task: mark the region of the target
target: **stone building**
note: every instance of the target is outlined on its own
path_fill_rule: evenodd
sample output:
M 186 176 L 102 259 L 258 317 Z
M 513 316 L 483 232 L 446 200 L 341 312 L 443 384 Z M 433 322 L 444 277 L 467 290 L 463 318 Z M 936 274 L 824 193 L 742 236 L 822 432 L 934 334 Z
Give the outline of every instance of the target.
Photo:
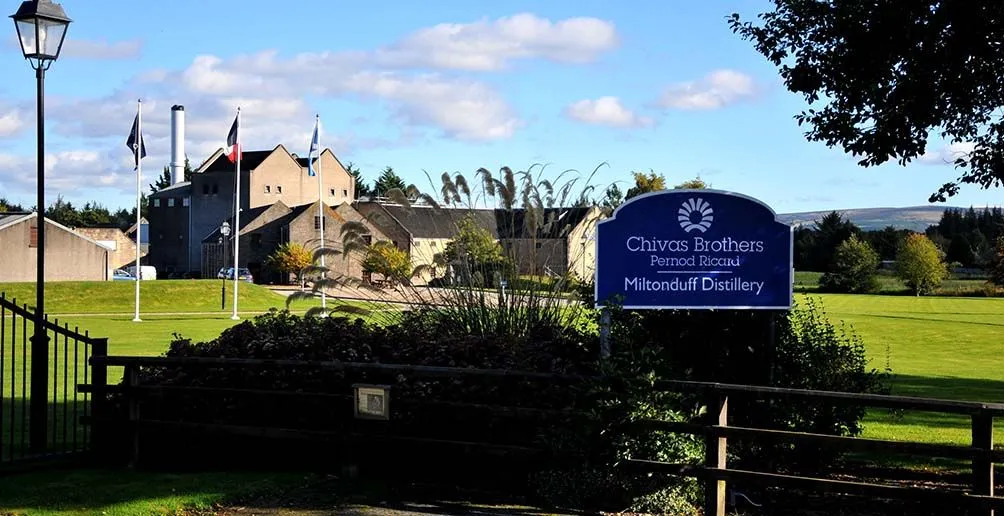
M 112 268 L 109 249 L 98 242 L 49 219 L 45 219 L 45 281 L 99 281 L 109 279 Z M 36 213 L 0 213 L 0 278 L 0 282 L 27 282 L 36 280 L 38 218 Z

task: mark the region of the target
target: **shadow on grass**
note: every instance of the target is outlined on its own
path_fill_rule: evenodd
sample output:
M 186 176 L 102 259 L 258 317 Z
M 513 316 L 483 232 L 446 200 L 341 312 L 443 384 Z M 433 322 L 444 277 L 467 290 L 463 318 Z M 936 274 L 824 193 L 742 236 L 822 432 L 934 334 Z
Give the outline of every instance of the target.
M 53 471 L 14 476 L 0 477 L 0 507 L 15 514 L 148 514 L 152 513 L 217 514 L 220 508 L 238 507 L 256 514 L 289 514 L 291 510 L 322 511 L 326 514 L 377 514 L 381 511 L 394 510 L 433 514 L 491 514 L 528 515 L 551 514 L 524 505 L 520 500 L 488 493 L 412 484 L 383 484 L 341 480 L 337 476 L 306 473 L 219 472 L 207 473 L 173 473 L 91 469 L 87 470 Z
M 892 381 L 892 390 L 896 395 L 967 401 L 1004 403 L 1004 380 L 964 378 L 947 376 L 928 376 L 904 375 L 896 374 Z

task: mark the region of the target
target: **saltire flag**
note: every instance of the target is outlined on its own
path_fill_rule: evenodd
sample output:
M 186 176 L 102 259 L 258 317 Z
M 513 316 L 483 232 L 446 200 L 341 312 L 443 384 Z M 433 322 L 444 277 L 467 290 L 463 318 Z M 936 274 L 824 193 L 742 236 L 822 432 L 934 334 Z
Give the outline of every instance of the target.
M 138 112 L 134 120 L 131 130 L 126 142 L 126 146 L 132 151 L 134 158 L 134 170 L 138 168 L 139 160 L 146 157 L 147 153 L 145 147 L 145 143 L 140 133 L 139 122 L 139 114 Z M 139 142 L 137 145 L 137 139 Z
M 233 164 L 238 158 L 238 154 L 241 154 L 241 148 L 238 135 L 239 131 L 239 112 L 233 123 L 228 134 L 227 141 L 227 157 Z
M 315 126 L 311 140 L 307 158 L 308 164 L 308 175 L 312 177 L 316 175 L 313 165 L 313 159 L 316 152 L 317 154 L 317 159 L 320 160 L 319 151 L 319 117 L 315 121 Z

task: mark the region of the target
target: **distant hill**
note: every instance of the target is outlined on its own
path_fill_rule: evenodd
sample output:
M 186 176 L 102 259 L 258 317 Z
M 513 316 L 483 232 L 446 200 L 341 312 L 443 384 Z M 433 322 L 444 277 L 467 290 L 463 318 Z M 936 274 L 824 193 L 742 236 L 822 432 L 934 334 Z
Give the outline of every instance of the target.
M 872 208 L 837 210 L 831 210 L 784 214 L 778 214 L 779 220 L 794 226 L 806 225 L 810 226 L 832 211 L 836 211 L 864 230 L 879 230 L 891 225 L 898 229 L 907 229 L 922 232 L 930 226 L 938 223 L 944 211 L 948 209 L 960 209 L 956 207 L 938 205 L 896 208 Z

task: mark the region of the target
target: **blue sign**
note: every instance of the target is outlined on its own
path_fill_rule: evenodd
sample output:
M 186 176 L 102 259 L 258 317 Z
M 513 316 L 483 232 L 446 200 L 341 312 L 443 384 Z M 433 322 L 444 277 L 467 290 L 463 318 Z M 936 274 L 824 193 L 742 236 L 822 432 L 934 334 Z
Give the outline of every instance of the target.
M 638 196 L 621 205 L 610 218 L 599 223 L 596 232 L 596 306 L 610 303 L 631 309 L 789 309 L 792 305 L 793 267 L 793 235 L 791 227 L 777 220 L 774 211 L 760 201 L 737 193 L 713 190 L 667 190 Z

